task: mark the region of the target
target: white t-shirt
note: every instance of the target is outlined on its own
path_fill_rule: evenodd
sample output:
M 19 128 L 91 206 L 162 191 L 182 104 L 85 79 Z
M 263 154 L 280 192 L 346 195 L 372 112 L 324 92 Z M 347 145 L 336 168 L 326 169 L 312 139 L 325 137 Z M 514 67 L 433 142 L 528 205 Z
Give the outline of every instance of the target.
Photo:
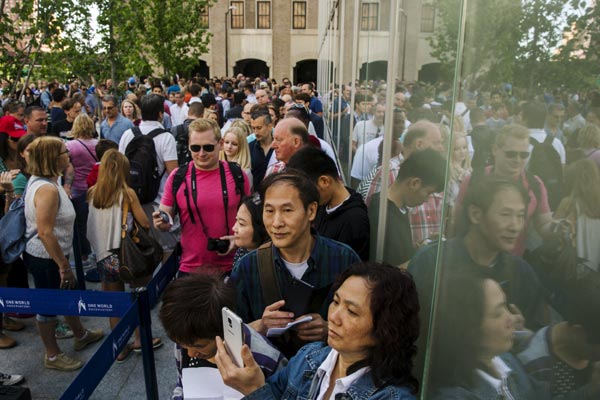
M 171 116 L 171 120 L 172 126 L 176 126 L 182 124 L 185 120 L 186 119 L 188 114 L 189 108 L 187 104 L 183 103 L 183 105 L 179 106 L 176 104 L 171 105 L 170 108 Z
M 308 268 L 308 264 L 306 259 L 305 261 L 298 263 L 292 263 L 282 259 L 286 267 L 291 274 L 295 279 L 300 280 Z
M 154 138 L 155 145 L 157 156 L 157 161 L 159 172 L 162 176 L 161 182 L 158 194 L 155 202 L 159 204 L 164 190 L 164 186 L 168 176 L 165 172 L 165 162 L 170 161 L 177 161 L 177 152 L 175 138 L 170 134 L 160 134 Z M 158 128 L 164 129 L 163 125 L 156 121 L 141 121 L 139 127 L 143 135 L 145 135 Z M 127 146 L 134 137 L 131 128 L 123 133 L 119 143 L 119 152 L 124 154 Z
M 353 131 L 352 140 L 357 142 L 357 147 L 374 139 L 384 134 L 384 125 L 376 126 L 372 119 L 366 121 L 361 121 L 357 122 L 355 126 Z
M 368 142 L 358 148 L 355 154 L 351 170 L 351 176 L 356 179 L 363 180 L 369 173 L 373 167 L 377 165 L 378 157 L 378 147 L 383 139 L 383 135 Z

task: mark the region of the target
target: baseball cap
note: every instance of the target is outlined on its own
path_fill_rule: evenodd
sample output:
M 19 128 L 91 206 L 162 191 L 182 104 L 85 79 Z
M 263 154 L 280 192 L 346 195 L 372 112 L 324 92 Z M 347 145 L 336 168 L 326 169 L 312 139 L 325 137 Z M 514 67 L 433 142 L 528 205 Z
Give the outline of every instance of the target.
M 130 77 L 128 81 L 128 84 L 131 85 L 135 85 L 136 83 L 136 78 L 134 77 Z
M 4 116 L 0 118 L 0 132 L 5 132 L 11 137 L 15 138 L 19 138 L 27 134 L 25 127 L 22 122 L 13 116 Z

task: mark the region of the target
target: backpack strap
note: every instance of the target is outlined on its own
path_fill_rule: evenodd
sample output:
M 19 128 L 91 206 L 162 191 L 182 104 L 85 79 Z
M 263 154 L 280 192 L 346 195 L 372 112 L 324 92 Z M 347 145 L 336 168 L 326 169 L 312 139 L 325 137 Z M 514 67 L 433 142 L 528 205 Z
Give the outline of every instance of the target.
M 272 242 L 268 242 L 260 246 L 257 251 L 258 267 L 259 276 L 264 300 L 267 305 L 272 304 L 282 299 L 281 292 L 275 272 L 275 266 L 273 256 Z
M 235 162 L 228 161 L 229 167 L 232 174 L 234 178 L 235 183 L 236 193 L 239 197 L 239 201 L 238 208 L 241 203 L 244 195 L 244 186 L 245 184 L 244 175 L 240 165 Z
M 132 133 L 134 136 L 135 137 L 141 136 L 143 134 L 138 126 L 133 126 L 135 127 L 131 128 Z
M 552 145 L 554 138 L 555 137 L 551 135 L 547 133 L 546 132 L 546 137 L 543 143 L 548 145 Z
M 187 172 L 189 167 L 189 163 L 185 163 L 178 168 L 173 178 L 172 185 L 172 194 L 175 201 L 174 202 L 173 210 L 175 214 L 177 211 L 177 203 L 176 199 L 177 193 L 179 189 L 183 183 Z M 193 223 L 195 223 L 194 219 L 193 214 L 190 209 L 189 211 L 190 217 Z M 188 196 L 186 194 L 186 199 L 189 202 Z M 187 208 L 190 208 L 189 203 Z
M 169 132 L 161 128 L 156 128 L 147 134 L 148 137 L 152 139 L 164 133 Z M 139 128 L 138 129 L 139 131 Z

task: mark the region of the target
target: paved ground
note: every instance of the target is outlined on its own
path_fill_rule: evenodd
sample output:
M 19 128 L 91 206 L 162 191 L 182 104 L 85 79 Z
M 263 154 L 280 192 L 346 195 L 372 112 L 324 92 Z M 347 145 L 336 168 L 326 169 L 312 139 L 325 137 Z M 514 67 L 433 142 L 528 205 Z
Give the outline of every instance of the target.
M 33 399 L 58 399 L 76 376 L 78 372 L 61 372 L 44 368 L 43 363 L 44 350 L 35 325 L 35 319 L 20 320 L 26 324 L 26 329 L 20 332 L 9 332 L 10 336 L 17 340 L 19 345 L 12 349 L 0 350 L 0 371 L 8 373 L 23 374 L 26 379 L 23 385 L 30 388 Z M 146 399 L 142 359 L 141 354 L 132 354 L 125 363 L 113 365 L 93 394 L 91 399 L 120 399 L 135 400 Z M 176 373 L 173 355 L 173 344 L 166 336 L 158 318 L 156 306 L 152 313 L 152 323 L 154 336 L 162 338 L 164 345 L 155 351 L 155 359 L 160 399 L 169 399 L 176 380 Z M 99 347 L 97 343 L 82 351 L 75 353 L 72 348 L 72 339 L 59 340 L 59 345 L 67 354 L 74 355 L 85 361 L 89 359 Z M 108 319 L 88 317 L 81 319 L 86 328 L 103 328 L 107 334 L 109 330 Z M 99 284 L 86 283 L 88 289 L 99 289 Z

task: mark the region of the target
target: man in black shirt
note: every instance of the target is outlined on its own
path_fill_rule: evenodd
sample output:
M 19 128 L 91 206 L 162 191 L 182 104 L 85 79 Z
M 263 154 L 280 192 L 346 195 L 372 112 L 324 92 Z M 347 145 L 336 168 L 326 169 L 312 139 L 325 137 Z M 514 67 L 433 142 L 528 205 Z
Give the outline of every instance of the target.
M 253 187 L 256 189 L 264 177 L 272 155 L 271 143 L 273 142 L 273 123 L 270 114 L 266 111 L 259 110 L 252 113 L 251 118 L 251 125 L 257 139 L 250 143 L 249 147 L 251 158 L 251 170 L 253 178 Z
M 408 212 L 407 207 L 415 207 L 423 204 L 432 193 L 441 192 L 444 188 L 446 161 L 436 150 L 426 149 L 411 154 L 401 165 L 397 178 L 389 189 L 386 203 L 387 209 L 386 228 L 383 261 L 395 265 L 404 267 L 413 255 L 415 251 L 413 244 Z M 371 225 L 371 259 L 376 254 L 377 230 L 380 211 L 379 206 L 380 192 L 373 196 L 369 209 L 369 217 Z

